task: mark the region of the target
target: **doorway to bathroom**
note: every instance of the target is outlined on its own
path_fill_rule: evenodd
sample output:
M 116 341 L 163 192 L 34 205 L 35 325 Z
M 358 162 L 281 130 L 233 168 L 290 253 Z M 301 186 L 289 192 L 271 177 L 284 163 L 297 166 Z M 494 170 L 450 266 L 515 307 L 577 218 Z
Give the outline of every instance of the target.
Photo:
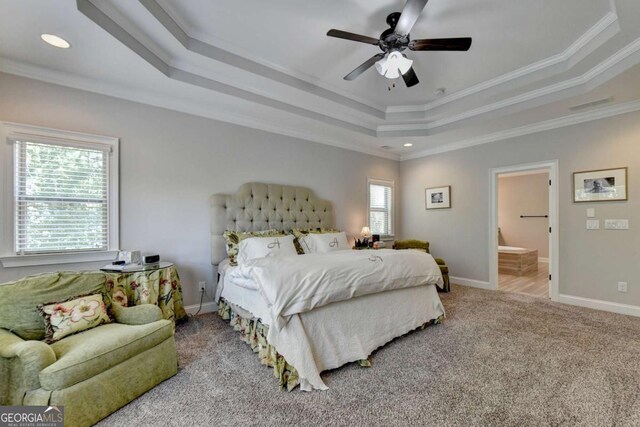
M 503 291 L 521 293 L 539 297 L 548 298 L 549 254 L 549 174 L 546 169 L 507 173 L 498 175 L 498 289 Z
M 556 162 L 520 165 L 492 170 L 492 208 L 491 221 L 495 236 L 491 239 L 491 282 L 495 290 L 525 294 L 535 297 L 557 299 L 557 263 L 555 263 L 557 252 L 557 235 L 554 231 L 557 220 L 557 211 Z

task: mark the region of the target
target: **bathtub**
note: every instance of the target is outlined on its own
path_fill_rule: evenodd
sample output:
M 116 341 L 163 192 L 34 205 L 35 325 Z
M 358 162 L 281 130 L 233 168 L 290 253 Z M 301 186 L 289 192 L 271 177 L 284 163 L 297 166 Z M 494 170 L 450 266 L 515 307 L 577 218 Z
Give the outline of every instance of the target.
M 523 253 L 531 250 L 529 249 L 519 247 L 507 246 L 498 246 L 498 250 L 499 252 L 510 253 Z
M 498 267 L 499 273 L 521 276 L 524 275 L 535 274 L 538 269 L 538 251 L 539 250 L 508 246 L 498 246 Z

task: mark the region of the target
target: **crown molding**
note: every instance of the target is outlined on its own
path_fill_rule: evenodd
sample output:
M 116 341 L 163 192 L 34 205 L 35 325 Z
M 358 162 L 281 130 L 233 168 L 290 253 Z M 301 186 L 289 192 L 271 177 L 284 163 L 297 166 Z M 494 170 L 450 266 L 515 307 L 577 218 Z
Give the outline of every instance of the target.
M 401 156 L 400 160 L 404 161 L 426 157 L 433 155 L 490 143 L 555 129 L 630 113 L 640 111 L 640 101 L 633 101 L 631 102 L 605 107 L 587 112 L 569 115 L 559 118 L 536 123 L 502 131 L 487 135 L 458 142 L 435 148 L 419 151 Z
M 118 24 L 109 16 L 89 0 L 76 0 L 78 10 L 118 40 L 137 54 L 159 71 L 171 79 L 238 98 L 282 111 L 318 121 L 369 136 L 376 136 L 376 130 L 362 121 L 357 122 L 335 117 L 306 108 L 275 99 L 275 98 L 257 93 L 170 66 Z
M 548 72 L 543 75 L 536 76 L 536 80 L 571 69 L 574 65 L 594 51 L 620 32 L 619 19 L 612 0 L 611 9 L 607 14 L 563 52 L 513 71 L 462 90 L 423 105 L 391 106 L 386 109 L 387 114 L 398 113 L 426 112 L 436 108 L 484 91 L 527 77 L 544 70 L 548 70 L 554 67 L 553 73 Z M 531 83 L 534 79 L 530 79 L 525 83 Z
M 133 38 L 141 43 L 144 47 L 150 51 L 162 61 L 166 64 L 171 64 L 172 56 L 169 51 L 163 48 L 154 40 L 140 28 L 133 24 L 132 20 L 113 5 L 111 1 L 101 1 L 93 5 L 98 11 L 110 17 L 111 21 L 117 22 L 119 26 L 126 26 L 128 34 Z M 76 0 L 76 8 L 84 14 L 92 13 L 91 9 L 86 9 L 86 13 L 80 9 L 85 6 Z M 110 33 L 111 30 L 106 31 Z
M 118 84 L 113 84 L 95 79 L 16 62 L 3 58 L 0 62 L 0 71 L 156 106 L 273 133 L 394 160 L 406 160 L 529 134 L 555 128 L 575 124 L 570 121 L 600 111 L 618 108 L 621 104 L 510 129 L 488 135 L 474 136 L 469 139 L 418 152 L 404 151 L 387 151 L 377 147 L 375 137 L 394 136 L 413 136 L 410 132 L 420 132 L 424 135 L 435 129 L 444 130 L 455 123 L 481 116 L 497 115 L 514 112 L 575 95 L 577 90 L 589 90 L 621 72 L 624 68 L 640 63 L 640 39 L 635 40 L 599 64 L 580 76 L 501 101 L 426 124 L 396 124 L 373 127 L 359 117 L 350 117 L 348 122 L 344 109 L 330 110 L 325 114 L 273 99 L 264 88 L 251 92 L 229 84 L 200 76 L 195 72 L 185 71 L 170 65 L 140 41 L 113 20 L 89 0 L 77 0 L 78 9 L 95 22 L 94 17 L 104 20 L 102 28 L 133 50 L 140 49 L 138 55 L 169 78 L 211 90 L 238 99 L 237 103 L 228 98 L 227 108 L 237 104 L 241 110 L 256 104 L 262 113 L 269 108 L 279 115 L 270 121 L 263 116 L 259 119 L 245 111 L 234 113 L 224 107 L 226 101 L 210 102 L 205 99 L 188 99 Z M 333 126 L 324 133 L 320 124 L 327 124 Z M 598 34 L 610 32 L 611 25 Z M 398 135 L 384 135 L 385 132 L 398 132 Z M 595 117 L 576 122 L 595 120 L 601 117 Z M 629 112 L 621 111 L 604 117 Z M 586 37 L 593 41 L 597 35 Z M 358 139 L 362 135 L 374 137 Z M 313 109 L 322 111 L 317 104 Z M 112 30 L 119 32 L 117 37 Z
M 170 78 L 186 83 L 232 96 L 373 137 L 401 137 L 430 135 L 436 129 L 443 131 L 460 122 L 482 116 L 498 115 L 507 109 L 520 111 L 541 105 L 546 97 L 551 102 L 576 94 L 577 88 L 611 68 L 615 61 L 606 61 L 594 70 L 594 77 L 589 77 L 589 73 L 504 100 L 430 122 L 406 123 L 373 126 L 361 118 L 338 113 L 334 111 L 328 114 L 319 113 L 320 106 L 313 110 L 275 99 L 270 92 L 255 90 L 250 91 L 224 82 L 168 65 L 157 57 L 151 58 L 152 52 L 139 41 L 134 42 L 128 32 L 94 4 L 94 0 L 77 0 L 78 9 Z M 353 108 L 353 100 L 326 89 L 321 89 L 315 84 L 277 69 L 271 64 L 266 65 L 193 38 L 183 28 L 185 24 L 172 16 L 157 0 L 138 0 L 178 42 L 188 50 L 253 74 L 278 82 L 338 104 L 346 108 Z M 542 78 L 545 71 L 560 66 L 555 72 L 566 71 L 620 31 L 615 4 L 611 3 L 611 10 L 581 37 L 562 53 L 468 89 L 472 92 L 461 91 L 428 104 L 431 109 L 488 89 L 536 74 Z M 361 109 L 364 104 L 357 102 L 353 111 L 380 117 L 377 113 Z M 408 110 L 404 113 L 408 118 L 424 120 L 424 116 L 415 118 L 416 111 Z M 635 52 L 626 52 L 625 58 Z
M 166 53 L 162 54 L 157 54 L 128 32 L 122 31 L 120 26 L 103 12 L 87 0 L 77 0 L 76 5 L 77 9 L 92 21 L 132 50 L 156 69 L 166 76 L 170 76 L 171 68 L 168 64 L 161 56 L 166 56 Z
M 280 67 L 244 52 L 240 55 L 203 41 L 195 37 L 187 31 L 184 22 L 170 13 L 159 3 L 155 0 L 138 0 L 157 21 L 187 50 L 206 57 L 278 82 L 353 109 L 380 119 L 386 119 L 385 108 L 351 94 L 347 95 L 341 94 L 334 88 L 329 88 L 310 76 Z
M 203 41 L 187 31 L 188 25 L 177 14 L 172 14 L 156 0 L 138 0 L 160 23 L 178 41 L 188 50 L 201 55 L 291 86 L 338 103 L 385 120 L 396 119 L 401 120 L 407 117 L 400 117 L 408 113 L 425 112 L 499 86 L 506 86 L 519 80 L 521 84 L 530 83 L 568 70 L 620 32 L 615 2 L 610 0 L 610 11 L 566 49 L 558 54 L 460 91 L 448 95 L 424 105 L 391 106 L 384 109 L 360 99 L 356 101 L 354 95 L 346 96 L 338 94 L 335 89 L 323 87 L 316 81 L 307 76 L 277 66 L 244 52 L 240 56 Z M 361 109 L 363 104 L 375 109 L 367 111 Z M 355 101 L 358 105 L 351 105 Z
M 397 161 L 405 161 L 509 139 L 624 114 L 640 111 L 640 101 L 617 104 L 585 112 L 570 115 L 502 131 L 438 147 L 400 155 L 369 147 L 356 146 L 324 137 L 277 126 L 272 123 L 249 118 L 244 116 L 226 114 L 204 105 L 197 106 L 192 102 L 120 85 L 116 85 L 61 72 L 57 72 L 44 68 L 4 59 L 0 63 L 0 71 L 37 80 L 109 96 L 212 119 L 286 136 Z
M 336 140 L 328 137 L 286 128 L 280 124 L 256 119 L 248 116 L 231 114 L 214 108 L 209 104 L 197 104 L 192 101 L 165 95 L 128 86 L 113 84 L 64 72 L 55 71 L 46 68 L 2 58 L 0 62 L 0 71 L 10 74 L 90 92 L 171 110 L 228 123 L 312 142 L 318 143 L 387 159 L 399 161 L 400 155 L 380 149 L 372 148 Z
M 378 136 L 401 136 L 394 133 L 412 131 L 422 131 L 428 135 L 431 130 L 447 126 L 458 122 L 509 108 L 510 113 L 517 111 L 511 108 L 522 104 L 521 110 L 527 107 L 531 107 L 531 103 L 544 97 L 553 96 L 556 100 L 562 98 L 561 92 L 578 91 L 581 85 L 585 88 L 580 92 L 586 92 L 601 83 L 614 77 L 640 61 L 640 38 L 625 46 L 625 47 L 580 76 L 570 79 L 490 104 L 439 120 L 424 124 L 420 123 L 406 124 L 382 125 L 378 126 Z M 572 96 L 578 93 L 568 93 L 564 96 Z M 632 61 L 623 63 L 631 57 Z M 633 58 L 634 54 L 638 58 Z

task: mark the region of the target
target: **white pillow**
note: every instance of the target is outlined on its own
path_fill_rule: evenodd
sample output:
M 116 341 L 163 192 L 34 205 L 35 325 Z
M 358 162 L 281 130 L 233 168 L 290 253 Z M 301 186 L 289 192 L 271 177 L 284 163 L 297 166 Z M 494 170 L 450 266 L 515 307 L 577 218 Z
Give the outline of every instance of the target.
M 262 237 L 253 237 L 241 240 L 238 247 L 237 261 L 239 265 L 245 264 L 249 260 L 266 257 L 280 257 L 284 256 L 297 255 L 297 252 L 293 242 L 295 236 L 289 235 L 284 236 Z
M 336 233 L 311 233 L 305 237 L 304 248 L 306 253 L 323 253 L 346 250 L 350 250 L 351 248 L 348 242 L 347 237 L 345 232 L 340 232 Z M 309 252 L 306 252 L 308 248 Z

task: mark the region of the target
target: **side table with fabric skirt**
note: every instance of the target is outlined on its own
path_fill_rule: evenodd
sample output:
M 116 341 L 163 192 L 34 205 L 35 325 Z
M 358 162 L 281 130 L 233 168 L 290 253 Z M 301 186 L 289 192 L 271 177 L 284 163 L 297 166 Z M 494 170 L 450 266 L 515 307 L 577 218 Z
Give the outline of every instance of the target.
M 111 295 L 113 303 L 123 306 L 133 306 L 143 304 L 153 304 L 160 307 L 165 319 L 179 321 L 187 318 L 183 302 L 179 276 L 174 264 L 162 261 L 159 265 L 151 268 L 142 266 L 138 269 L 129 269 L 123 272 L 105 271 L 107 278 L 107 287 Z

